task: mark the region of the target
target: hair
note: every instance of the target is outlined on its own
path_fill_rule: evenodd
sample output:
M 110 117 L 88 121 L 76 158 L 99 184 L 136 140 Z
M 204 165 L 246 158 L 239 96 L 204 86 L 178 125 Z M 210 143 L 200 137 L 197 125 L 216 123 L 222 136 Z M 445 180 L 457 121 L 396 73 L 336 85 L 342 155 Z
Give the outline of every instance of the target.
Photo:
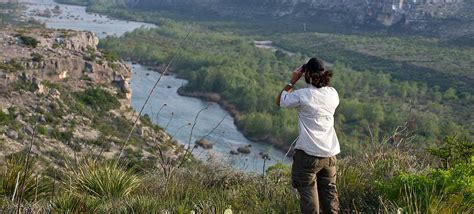
M 333 71 L 331 70 L 326 69 L 323 61 L 317 58 L 311 58 L 303 67 L 305 74 L 305 81 L 309 84 L 311 84 L 317 88 L 328 86 L 331 79 L 333 75 Z

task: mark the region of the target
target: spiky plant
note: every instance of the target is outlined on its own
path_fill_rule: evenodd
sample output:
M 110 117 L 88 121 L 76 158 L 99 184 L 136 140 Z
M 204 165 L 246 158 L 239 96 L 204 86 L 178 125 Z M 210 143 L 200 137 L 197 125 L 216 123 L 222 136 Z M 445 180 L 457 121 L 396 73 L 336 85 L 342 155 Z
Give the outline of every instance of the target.
M 49 193 L 49 182 L 41 175 L 37 174 L 33 171 L 35 163 L 34 161 L 30 159 L 29 163 L 25 165 L 25 159 L 23 154 L 19 153 L 11 156 L 7 158 L 2 169 L 0 173 L 0 196 L 8 199 L 14 202 L 20 201 L 21 203 L 26 202 L 33 202 L 37 200 L 42 199 Z
M 127 170 L 122 167 L 112 163 L 98 163 L 91 161 L 85 161 L 79 165 L 79 166 L 69 170 L 68 177 L 64 184 L 69 187 L 72 193 L 81 198 L 89 198 L 103 201 L 113 199 L 128 197 L 140 184 L 140 179 L 129 170 Z
M 72 212 L 74 213 L 83 211 L 84 205 L 80 198 L 70 192 L 65 192 L 54 198 L 53 202 L 52 203 L 52 208 L 53 208 L 55 212 L 64 213 L 68 212 Z
M 126 212 L 131 213 L 159 213 L 163 211 L 162 205 L 159 203 L 162 199 L 158 197 L 150 196 L 134 196 L 136 197 L 132 197 L 126 201 L 128 211 Z

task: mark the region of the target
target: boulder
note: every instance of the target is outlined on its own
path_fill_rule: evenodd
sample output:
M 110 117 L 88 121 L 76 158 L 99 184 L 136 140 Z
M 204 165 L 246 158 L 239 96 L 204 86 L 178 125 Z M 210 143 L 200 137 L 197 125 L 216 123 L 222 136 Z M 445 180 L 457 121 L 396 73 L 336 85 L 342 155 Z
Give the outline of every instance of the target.
M 230 153 L 230 154 L 234 155 L 238 155 L 240 153 L 235 150 L 231 150 Z
M 242 146 L 237 149 L 238 152 L 243 154 L 247 154 L 251 153 L 250 147 L 248 145 L 246 146 Z
M 33 128 L 32 128 L 29 126 L 25 126 L 23 129 L 26 134 L 29 135 L 33 135 L 34 131 Z
M 94 73 L 94 68 L 93 63 L 86 61 L 84 65 L 85 66 L 84 69 L 86 73 Z
M 205 139 L 201 139 L 197 141 L 194 143 L 198 146 L 203 148 L 204 149 L 211 149 L 213 148 L 213 144 L 212 144 L 206 140 Z
M 18 139 L 18 133 L 15 131 L 10 129 L 8 130 L 7 130 L 5 134 L 6 134 L 6 136 L 14 140 Z

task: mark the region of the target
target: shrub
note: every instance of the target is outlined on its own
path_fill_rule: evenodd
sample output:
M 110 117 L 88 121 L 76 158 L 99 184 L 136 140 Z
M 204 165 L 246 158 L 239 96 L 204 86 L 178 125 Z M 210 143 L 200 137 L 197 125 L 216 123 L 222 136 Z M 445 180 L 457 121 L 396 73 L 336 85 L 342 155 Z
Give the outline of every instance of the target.
M 48 130 L 45 126 L 41 125 L 38 125 L 37 130 L 38 133 L 42 135 L 46 135 L 48 134 Z
M 12 123 L 13 123 L 14 119 L 15 119 L 13 114 L 7 114 L 2 111 L 0 111 L 0 125 L 8 125 Z
M 117 61 L 121 58 L 119 56 L 116 52 L 109 50 L 101 50 L 102 54 L 102 55 L 107 61 L 112 63 Z
M 97 55 L 94 49 L 93 49 L 89 47 L 88 48 L 83 57 L 84 60 L 94 62 L 96 59 Z
M 72 131 L 68 130 L 69 131 L 59 131 L 59 129 L 53 129 L 51 133 L 51 137 L 52 137 L 62 142 L 68 142 L 73 138 L 73 134 Z
M 4 70 L 10 73 L 12 73 L 23 70 L 25 69 L 21 62 L 21 61 L 13 59 L 5 63 L 0 63 L 0 70 Z
M 382 195 L 386 197 L 409 213 L 438 213 L 443 211 L 449 213 L 461 213 L 468 212 L 468 210 L 473 211 L 471 205 L 474 200 L 474 165 L 462 164 L 464 165 L 458 165 L 448 170 L 440 169 L 433 170 L 426 173 L 419 174 L 411 173 L 403 173 L 395 177 L 391 180 L 379 186 Z
M 448 168 L 450 165 L 454 165 L 462 163 L 468 163 L 471 161 L 471 157 L 474 156 L 474 142 L 470 141 L 467 139 L 459 139 L 455 136 L 448 136 L 444 138 L 444 144 L 438 147 L 432 148 L 428 150 L 431 154 L 441 159 L 444 168 Z
M 75 93 L 76 98 L 81 102 L 89 106 L 93 109 L 103 111 L 108 111 L 108 110 L 120 107 L 120 103 L 116 97 L 108 92 L 100 88 L 89 88 L 84 91 Z
M 56 42 L 52 44 L 52 48 L 55 49 L 59 48 L 60 46 L 60 44 Z
M 43 61 L 44 58 L 43 55 L 42 55 L 38 53 L 31 53 L 32 61 L 36 62 L 40 62 Z
M 40 42 L 36 39 L 32 37 L 28 36 L 23 36 L 25 35 L 17 34 L 19 35 L 15 35 L 22 41 L 22 43 L 25 45 L 29 47 L 36 48 L 37 46 Z
M 28 91 L 30 92 L 34 92 L 36 90 L 36 86 L 32 83 L 33 82 L 21 80 L 17 80 L 14 84 L 13 88 L 17 91 L 22 90 Z

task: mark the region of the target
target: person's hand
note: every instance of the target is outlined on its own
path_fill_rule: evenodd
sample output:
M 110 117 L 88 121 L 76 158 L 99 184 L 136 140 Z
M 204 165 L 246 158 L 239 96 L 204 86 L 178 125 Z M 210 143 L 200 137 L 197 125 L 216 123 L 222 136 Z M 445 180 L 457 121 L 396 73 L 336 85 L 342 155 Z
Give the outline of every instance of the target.
M 301 77 L 304 73 L 303 65 L 300 66 L 296 69 L 293 71 L 291 80 L 290 81 L 291 84 L 295 84 Z

